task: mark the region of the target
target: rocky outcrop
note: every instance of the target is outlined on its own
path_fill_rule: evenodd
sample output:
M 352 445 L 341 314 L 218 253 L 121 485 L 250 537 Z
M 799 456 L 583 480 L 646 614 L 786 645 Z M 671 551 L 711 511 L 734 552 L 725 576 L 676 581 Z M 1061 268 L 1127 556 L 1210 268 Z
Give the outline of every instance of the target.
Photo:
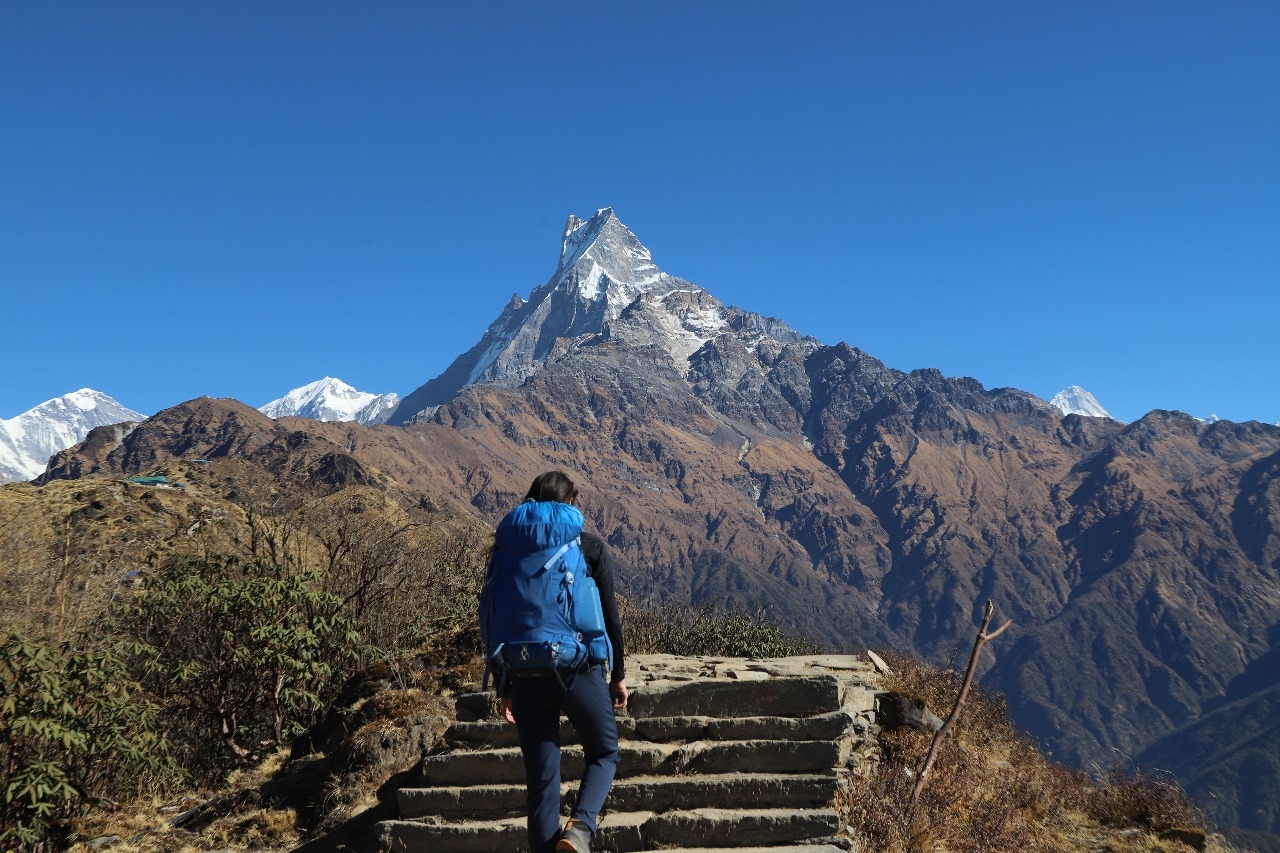
M 876 759 L 875 673 L 866 658 L 847 656 L 745 660 L 648 655 L 629 659 L 627 677 L 633 691 L 629 708 L 619 718 L 623 758 L 602 819 L 596 846 L 614 850 L 803 850 L 809 853 L 834 853 L 844 832 L 832 804 L 848 773 L 868 768 Z M 420 784 L 398 791 L 401 818 L 378 825 L 381 849 L 465 853 L 496 850 L 526 851 L 523 767 L 513 727 L 493 717 L 490 693 L 461 695 L 457 705 L 458 721 L 445 733 L 445 746 L 422 759 Z M 570 805 L 582 764 L 571 726 L 564 722 L 565 805 Z

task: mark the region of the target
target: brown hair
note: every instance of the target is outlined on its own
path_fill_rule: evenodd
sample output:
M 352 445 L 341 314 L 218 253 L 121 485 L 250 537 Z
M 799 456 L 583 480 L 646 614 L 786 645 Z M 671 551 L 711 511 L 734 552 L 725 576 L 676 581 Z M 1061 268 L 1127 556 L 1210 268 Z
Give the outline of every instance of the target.
M 564 503 L 574 503 L 578 493 L 573 481 L 565 474 L 559 471 L 551 471 L 542 474 L 535 478 L 524 499 L 540 502 L 549 501 Z

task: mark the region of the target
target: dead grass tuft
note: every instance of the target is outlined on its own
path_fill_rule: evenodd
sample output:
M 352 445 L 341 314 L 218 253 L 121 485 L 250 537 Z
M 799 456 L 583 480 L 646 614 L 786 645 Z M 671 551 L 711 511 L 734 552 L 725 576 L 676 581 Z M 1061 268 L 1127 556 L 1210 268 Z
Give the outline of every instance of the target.
M 218 847 L 280 848 L 293 845 L 298 839 L 296 810 L 289 808 L 276 810 L 261 808 L 216 822 L 201 834 L 201 839 Z
M 226 787 L 232 789 L 259 787 L 278 774 L 290 757 L 290 750 L 286 748 L 281 748 L 267 755 L 257 764 L 250 767 L 233 770 L 227 776 Z
M 1138 770 L 1131 774 L 1125 772 L 1120 768 L 1113 768 L 1104 782 L 1091 790 L 1086 805 L 1087 812 L 1101 823 L 1111 826 L 1142 826 L 1157 832 L 1187 827 L 1203 827 L 1206 823 L 1205 815 L 1184 790 L 1170 777 Z

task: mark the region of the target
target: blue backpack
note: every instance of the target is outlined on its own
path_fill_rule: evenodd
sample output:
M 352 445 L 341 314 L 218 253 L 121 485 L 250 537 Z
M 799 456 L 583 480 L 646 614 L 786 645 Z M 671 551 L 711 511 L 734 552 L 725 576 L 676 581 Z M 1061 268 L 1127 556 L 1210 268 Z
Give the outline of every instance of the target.
M 598 588 L 588 575 L 580 541 L 583 522 L 581 510 L 569 504 L 528 500 L 516 507 L 499 523 L 479 608 L 480 625 L 489 670 L 503 676 L 549 674 L 557 677 L 592 663 L 607 662 L 611 655 Z

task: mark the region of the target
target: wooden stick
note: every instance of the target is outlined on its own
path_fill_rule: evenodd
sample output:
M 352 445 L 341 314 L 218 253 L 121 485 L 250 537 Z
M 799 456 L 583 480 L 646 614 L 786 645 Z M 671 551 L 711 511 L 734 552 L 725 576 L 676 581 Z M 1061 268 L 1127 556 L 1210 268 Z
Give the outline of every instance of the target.
M 951 713 L 940 729 L 936 732 L 923 765 L 918 774 L 909 802 L 906 814 L 910 815 L 914 812 L 929 773 L 936 759 L 940 744 L 958 719 L 972 683 L 982 646 L 1002 633 L 1010 626 L 1011 621 L 1007 621 L 998 629 L 990 633 L 985 632 L 994 614 L 994 604 L 988 600 L 984 612 L 984 617 L 976 638 L 962 685 Z

